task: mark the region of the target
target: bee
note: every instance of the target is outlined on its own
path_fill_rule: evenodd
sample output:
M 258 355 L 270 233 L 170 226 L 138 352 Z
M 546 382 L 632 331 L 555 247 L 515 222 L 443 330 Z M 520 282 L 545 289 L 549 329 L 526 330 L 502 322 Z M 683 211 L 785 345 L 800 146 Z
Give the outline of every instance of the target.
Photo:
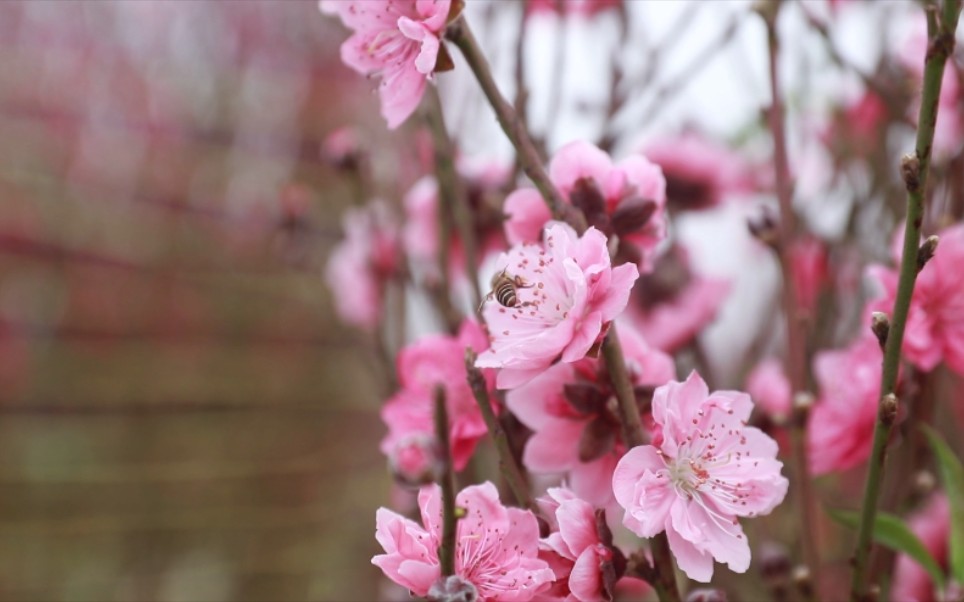
M 534 285 L 529 284 L 520 276 L 512 276 L 508 274 L 506 268 L 493 276 L 490 283 L 491 289 L 480 305 L 479 311 L 486 301 L 494 297 L 501 306 L 508 308 L 513 308 L 520 305 L 518 299 L 517 290 L 523 288 L 530 288 Z M 527 306 L 530 302 L 523 302 L 521 306 Z

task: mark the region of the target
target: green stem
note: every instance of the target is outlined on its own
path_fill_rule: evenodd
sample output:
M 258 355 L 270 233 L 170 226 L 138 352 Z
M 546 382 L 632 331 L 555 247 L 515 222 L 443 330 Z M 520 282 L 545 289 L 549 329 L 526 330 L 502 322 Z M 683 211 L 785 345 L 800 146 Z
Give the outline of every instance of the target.
M 467 276 L 470 282 L 473 295 L 473 307 L 480 308 L 482 301 L 482 297 L 477 268 L 477 243 L 472 225 L 471 209 L 465 188 L 455 166 L 455 150 L 445 125 L 443 112 L 437 89 L 430 85 L 427 91 L 429 103 L 428 119 L 433 138 L 436 177 L 438 185 L 440 212 L 444 211 L 443 206 L 448 209 L 450 218 L 453 216 L 464 251 Z M 448 240 L 439 242 L 445 245 L 449 244 Z
M 780 239 L 775 248 L 778 254 L 783 275 L 783 310 L 787 336 L 786 371 L 794 394 L 807 391 L 806 355 L 807 339 L 797 302 L 797 292 L 792 273 L 791 250 L 797 236 L 796 216 L 792 204 L 792 187 L 787 150 L 784 109 L 780 87 L 779 56 L 780 48 L 776 24 L 781 3 L 769 4 L 763 13 L 767 30 L 770 84 L 772 103 L 768 115 L 774 146 L 776 188 L 780 211 Z M 802 544 L 804 561 L 810 570 L 815 590 L 819 591 L 819 577 L 820 563 L 816 535 L 817 513 L 807 465 L 806 434 L 806 413 L 795 410 L 791 428 L 791 443 L 793 451 L 793 471 L 796 483 L 797 504 L 800 509 L 799 533 Z
M 442 492 L 443 522 L 442 536 L 438 550 L 441 572 L 442 577 L 453 575 L 455 571 L 454 561 L 455 553 L 456 524 L 454 480 L 451 461 L 448 416 L 447 412 L 444 387 L 436 385 L 434 393 L 434 419 L 436 435 L 439 448 L 438 452 L 442 466 L 439 482 Z
M 465 363 L 469 386 L 479 407 L 488 430 L 495 443 L 499 461 L 500 470 L 519 504 L 524 507 L 531 510 L 536 508 L 530 493 L 528 485 L 522 471 L 516 462 L 507 435 L 492 408 L 484 377 L 479 369 L 475 367 L 476 354 L 471 348 L 467 348 L 465 354 Z
M 884 354 L 881 382 L 881 401 L 875 426 L 872 450 L 862 505 L 861 519 L 853 562 L 854 569 L 851 586 L 851 599 L 855 602 L 864 599 L 873 525 L 875 520 L 888 442 L 894 421 L 890 406 L 893 402 L 899 366 L 901 348 L 911 299 L 918 271 L 918 248 L 924 211 L 924 201 L 942 80 L 947 58 L 952 54 L 961 7 L 961 0 L 946 0 L 940 20 L 928 10 L 928 31 L 929 43 L 925 61 L 922 96 L 919 112 L 915 154 L 904 157 L 901 168 L 907 191 L 907 212 L 897 292 Z

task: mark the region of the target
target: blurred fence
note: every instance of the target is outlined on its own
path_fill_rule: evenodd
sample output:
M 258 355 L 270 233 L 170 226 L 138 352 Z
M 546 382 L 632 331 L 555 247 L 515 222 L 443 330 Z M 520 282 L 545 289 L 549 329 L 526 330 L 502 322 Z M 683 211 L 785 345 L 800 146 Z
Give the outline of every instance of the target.
M 374 553 L 373 505 L 385 497 L 384 467 L 374 443 L 381 434 L 365 341 L 334 323 L 320 273 L 326 251 L 338 237 L 338 208 L 348 202 L 347 188 L 320 159 L 319 141 L 358 104 L 372 103 L 366 84 L 336 64 L 342 32 L 318 14 L 316 2 L 3 2 L 0 9 L 0 600 L 372 600 L 379 582 L 365 560 Z

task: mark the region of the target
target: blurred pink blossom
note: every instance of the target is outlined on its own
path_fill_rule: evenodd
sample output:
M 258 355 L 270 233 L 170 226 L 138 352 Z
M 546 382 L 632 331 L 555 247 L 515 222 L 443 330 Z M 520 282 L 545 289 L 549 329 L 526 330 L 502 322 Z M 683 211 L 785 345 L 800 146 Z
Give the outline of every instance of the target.
M 950 530 L 950 506 L 947 497 L 942 491 L 931 495 L 924 506 L 911 515 L 908 520 L 909 528 L 921 541 L 926 549 L 939 565 L 946 567 L 948 560 L 948 534 Z M 935 587 L 926 571 L 914 560 L 905 554 L 900 554 L 897 559 L 891 592 L 891 599 L 909 602 L 936 602 L 939 598 Z
M 746 386 L 748 392 L 758 407 L 764 411 L 768 417 L 778 423 L 784 423 L 790 417 L 792 409 L 792 393 L 791 386 L 783 370 L 781 362 L 775 358 L 768 358 L 758 364 L 748 376 Z
M 642 272 L 651 271 L 656 246 L 666 237 L 666 219 L 664 213 L 666 202 L 666 184 L 660 168 L 639 154 L 632 155 L 615 164 L 606 153 L 588 142 L 576 141 L 563 146 L 554 156 L 549 166 L 549 176 L 566 200 L 583 212 L 589 224 L 607 235 L 618 235 L 617 262 L 630 261 L 637 264 Z M 548 209 L 538 206 L 544 202 L 536 191 L 516 191 L 507 200 L 506 213 L 508 217 L 505 227 L 507 238 L 515 242 L 535 242 L 549 215 Z
M 381 443 L 381 449 L 389 458 L 392 465 L 404 465 L 407 461 L 403 456 L 410 453 L 411 438 L 415 435 L 434 436 L 434 392 L 437 384 L 444 387 L 449 418 L 452 461 L 456 470 L 464 469 L 472 455 L 478 442 L 488 431 L 468 384 L 464 361 L 464 352 L 468 346 L 478 353 L 485 349 L 487 342 L 482 330 L 476 323 L 467 320 L 463 323 L 457 336 L 437 335 L 425 337 L 403 348 L 397 359 L 397 367 L 401 389 L 383 407 L 381 417 L 390 430 Z M 490 371 L 484 371 L 491 388 L 492 375 Z
M 728 194 L 748 191 L 753 188 L 753 181 L 747 165 L 734 152 L 695 133 L 685 133 L 677 137 L 654 141 L 644 147 L 643 152 L 652 162 L 660 166 L 666 181 L 666 197 L 670 208 L 676 210 L 698 210 L 711 208 L 722 203 Z
M 576 15 L 584 17 L 592 17 L 603 12 L 621 7 L 624 0 L 528 0 L 526 7 L 529 14 L 555 12 L 567 15 Z
M 543 515 L 547 517 L 552 532 L 541 541 L 541 557 L 547 560 L 555 575 L 555 583 L 550 591 L 539 597 L 578 602 L 601 602 L 613 599 L 612 590 L 625 568 L 625 559 L 621 551 L 613 546 L 612 534 L 605 522 L 604 513 L 566 488 L 549 488 L 546 496 L 537 500 Z
M 399 266 L 399 232 L 386 204 L 381 201 L 376 201 L 364 208 L 347 210 L 342 221 L 346 238 L 332 250 L 325 272 L 326 281 L 333 296 L 336 310 L 340 318 L 350 324 L 371 330 L 377 325 L 382 307 L 384 283 L 392 277 Z
M 690 343 L 716 316 L 730 289 L 729 281 L 721 279 L 704 277 L 691 269 L 686 249 L 679 245 L 674 245 L 658 257 L 653 272 L 640 276 L 626 312 L 627 319 L 643 334 L 649 344 L 668 353 L 672 353 Z
M 942 360 L 957 374 L 964 375 L 964 269 L 964 224 L 958 224 L 938 232 L 940 240 L 934 255 L 918 275 L 911 302 L 902 349 L 903 354 L 909 362 L 924 371 L 932 371 Z M 871 310 L 884 312 L 889 315 L 893 312 L 898 282 L 898 270 L 877 265 L 868 269 L 868 273 L 883 289 L 884 295 L 869 304 Z M 902 227 L 893 243 L 894 261 L 899 262 L 902 243 Z
M 844 349 L 818 352 L 814 359 L 814 374 L 819 385 L 820 397 L 811 411 L 807 430 L 810 473 L 817 475 L 848 469 L 865 461 L 870 454 L 880 391 L 881 367 L 882 358 L 877 339 L 868 334 Z
M 539 526 L 532 512 L 503 506 L 495 486 L 487 482 L 465 488 L 456 497 L 456 506 L 465 510 L 465 516 L 456 522 L 455 575 L 474 586 L 479 600 L 523 602 L 531 599 L 553 581 L 554 576 L 546 561 L 539 558 Z M 441 490 L 436 484 L 422 489 L 418 496 L 422 525 L 384 508 L 377 509 L 376 518 L 376 538 L 386 553 L 377 555 L 371 560 L 391 580 L 407 588 L 416 596 L 425 597 L 441 576 L 438 549 L 442 532 Z
M 613 479 L 613 488 L 617 501 L 626 511 L 622 522 L 640 537 L 652 537 L 665 530 L 678 565 L 691 579 L 707 583 L 713 575 L 713 559 L 725 563 L 735 572 L 746 572 L 750 563 L 750 548 L 737 517 L 749 517 L 767 514 L 783 501 L 788 487 L 788 480 L 780 474 L 782 463 L 776 459 L 778 444 L 757 428 L 745 426 L 754 405 L 747 394 L 734 391 L 710 392 L 700 376 L 694 371 L 684 383 L 673 382 L 656 389 L 653 400 L 653 418 L 658 430 L 653 444 L 633 448 L 619 461 Z
M 383 116 L 391 129 L 396 128 L 413 113 L 420 101 L 427 82 L 432 77 L 440 51 L 441 37 L 450 9 L 451 0 L 386 0 L 379 2 L 368 0 L 320 0 L 321 11 L 331 14 L 337 14 L 345 25 L 355 32 L 341 47 L 341 56 L 344 63 L 362 75 L 380 75 L 379 91 Z
M 789 248 L 789 255 L 791 274 L 794 284 L 797 305 L 800 309 L 809 313 L 813 313 L 820 293 L 828 278 L 828 261 L 827 254 L 824 244 L 817 238 L 809 236 L 794 241 Z
M 577 495 L 598 507 L 607 507 L 614 501 L 611 485 L 613 472 L 619 459 L 626 451 L 621 425 L 614 407 L 615 395 L 605 363 L 596 359 L 587 358 L 573 364 L 556 364 L 526 384 L 509 392 L 506 397 L 507 406 L 525 425 L 534 431 L 524 448 L 523 463 L 533 473 L 568 473 L 568 484 Z M 669 356 L 648 346 L 632 328 L 621 327 L 619 333 L 630 378 L 643 410 L 647 410 L 654 388 L 670 381 L 675 375 L 675 365 Z
M 514 307 L 507 307 L 493 297 L 485 302 L 483 312 L 492 345 L 479 356 L 476 365 L 482 368 L 500 368 L 496 383 L 500 389 L 515 388 L 539 375 L 556 362 L 571 363 L 582 359 L 605 334 L 609 324 L 625 307 L 638 273 L 636 265 L 624 264 L 612 269 L 605 235 L 592 227 L 580 237 L 567 224 L 552 222 L 545 228 L 543 244 L 518 244 L 498 258 L 496 270 L 517 283 Z

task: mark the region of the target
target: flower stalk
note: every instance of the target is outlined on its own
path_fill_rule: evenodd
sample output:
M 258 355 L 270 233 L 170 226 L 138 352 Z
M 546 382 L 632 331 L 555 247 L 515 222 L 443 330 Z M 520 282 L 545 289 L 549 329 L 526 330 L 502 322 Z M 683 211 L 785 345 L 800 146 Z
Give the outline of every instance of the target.
M 443 523 L 442 535 L 438 551 L 442 577 L 455 574 L 455 550 L 456 530 L 455 489 L 451 458 L 449 432 L 449 423 L 445 395 L 445 388 L 441 385 L 436 385 L 434 392 L 434 423 L 438 445 L 439 460 L 442 468 L 440 472 L 439 483 L 442 493 Z
M 871 456 L 861 510 L 861 518 L 853 561 L 854 568 L 851 585 L 851 601 L 857 602 L 866 598 L 867 578 L 872 534 L 883 477 L 888 442 L 893 426 L 890 409 L 893 404 L 903 339 L 911 300 L 918 272 L 919 242 L 924 211 L 924 202 L 941 87 L 946 63 L 954 48 L 955 34 L 961 11 L 961 0 L 945 0 L 942 11 L 938 12 L 935 7 L 927 10 L 927 20 L 929 41 L 925 62 L 915 153 L 904 157 L 901 164 L 901 172 L 907 192 L 907 211 L 897 293 L 884 352 L 881 386 L 880 408 L 875 425 Z
M 522 471 L 515 460 L 506 432 L 493 411 L 483 375 L 479 369 L 475 367 L 476 354 L 470 347 L 465 350 L 465 363 L 468 381 L 474 397 L 479 407 L 488 430 L 495 443 L 499 461 L 500 470 L 517 501 L 523 507 L 531 510 L 537 508 L 531 496 L 528 485 Z
M 778 255 L 783 276 L 782 301 L 787 337 L 786 371 L 794 394 L 807 391 L 806 356 L 807 341 L 800 310 L 797 306 L 798 297 L 792 271 L 792 261 L 790 250 L 797 235 L 796 217 L 792 204 L 792 188 L 787 149 L 784 108 L 780 88 L 779 56 L 780 48 L 776 26 L 780 3 L 775 3 L 766 6 L 761 12 L 766 24 L 768 46 L 771 104 L 768 114 L 769 126 L 773 139 L 776 189 L 780 211 L 779 240 L 773 247 Z M 817 513 L 807 463 L 806 434 L 806 412 L 795 411 L 790 427 L 798 505 L 801 509 L 800 537 L 802 544 L 804 561 L 809 569 L 815 589 L 819 590 L 819 556 L 816 535 Z

